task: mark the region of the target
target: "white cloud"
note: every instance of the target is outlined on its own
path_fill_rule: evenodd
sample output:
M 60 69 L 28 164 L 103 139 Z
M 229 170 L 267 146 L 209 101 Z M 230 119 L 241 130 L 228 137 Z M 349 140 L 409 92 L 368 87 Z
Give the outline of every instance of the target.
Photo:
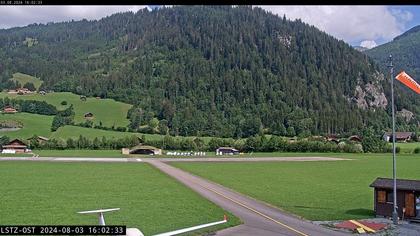
M 373 40 L 364 40 L 366 41 L 362 41 L 360 44 L 361 47 L 364 47 L 370 49 L 377 46 L 376 42 Z
M 318 28 L 335 37 L 350 43 L 357 43 L 367 39 L 379 42 L 389 41 L 400 34 L 405 30 L 405 25 L 408 21 L 412 20 L 413 16 L 410 12 L 397 9 L 391 9 L 385 6 L 258 6 L 280 16 L 286 15 L 286 18 L 293 20 L 299 18 L 303 21 Z
M 89 20 L 98 19 L 119 12 L 125 12 L 129 11 L 136 12 L 140 9 L 147 7 L 145 6 L 136 6 L 131 6 L 0 6 L 0 28 L 9 28 L 17 26 L 23 26 L 34 23 L 40 23 L 57 22 L 73 20 L 80 20 L 84 18 Z

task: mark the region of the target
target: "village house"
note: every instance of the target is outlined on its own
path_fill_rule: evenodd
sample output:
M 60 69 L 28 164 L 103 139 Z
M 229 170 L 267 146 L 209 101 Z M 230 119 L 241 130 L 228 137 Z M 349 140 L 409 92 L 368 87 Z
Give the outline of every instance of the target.
M 339 139 L 337 135 L 332 134 L 327 136 L 326 135 L 326 140 L 332 142 L 333 142 L 337 144 L 339 143 Z
M 4 106 L 3 113 L 9 114 L 13 114 L 18 112 L 16 109 L 10 106 L 6 106 L 5 108 Z
M 25 143 L 18 139 L 14 139 L 7 144 L 2 146 L 2 153 L 12 154 L 19 153 L 27 153 L 32 151 L 27 147 L 27 146 Z
M 356 135 L 353 135 L 349 137 L 348 140 L 350 141 L 357 142 L 361 142 L 362 140 L 360 136 Z
M 420 220 L 420 180 L 397 179 L 397 211 L 400 218 L 404 217 L 404 219 L 416 219 Z M 392 217 L 393 207 L 393 179 L 387 178 L 378 178 L 369 186 L 374 188 L 374 211 L 377 216 L 388 217 Z
M 396 142 L 405 142 L 410 141 L 413 135 L 413 132 L 395 132 L 396 137 L 395 138 Z M 383 140 L 384 140 L 388 142 L 392 142 L 392 132 L 385 132 L 383 136 Z
M 239 153 L 240 152 L 236 149 L 231 147 L 218 147 L 220 148 L 216 149 L 216 155 L 238 155 Z
M 32 94 L 33 92 L 29 90 L 26 88 L 21 88 L 17 90 L 17 94 L 20 95 Z

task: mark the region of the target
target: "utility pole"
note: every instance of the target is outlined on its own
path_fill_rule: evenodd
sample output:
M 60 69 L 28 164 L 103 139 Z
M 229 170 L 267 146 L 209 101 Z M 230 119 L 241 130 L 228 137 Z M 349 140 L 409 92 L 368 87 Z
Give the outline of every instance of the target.
M 392 143 L 393 163 L 393 211 L 392 216 L 393 222 L 394 224 L 398 224 L 397 202 L 396 178 L 396 162 L 395 141 L 395 122 L 394 101 L 394 85 L 393 70 L 392 55 L 390 55 L 389 58 L 389 66 L 390 70 L 391 88 L 392 118 Z

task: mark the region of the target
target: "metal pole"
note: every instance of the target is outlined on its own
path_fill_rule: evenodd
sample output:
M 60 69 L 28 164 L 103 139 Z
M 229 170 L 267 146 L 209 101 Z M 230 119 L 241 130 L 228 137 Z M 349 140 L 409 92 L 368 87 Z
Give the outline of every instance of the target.
M 394 85 L 393 70 L 392 55 L 390 55 L 389 58 L 390 63 L 389 65 L 390 69 L 391 83 L 391 90 L 392 120 L 392 143 L 393 163 L 393 211 L 392 216 L 393 222 L 394 224 L 398 224 L 397 200 L 397 196 L 396 177 L 396 161 L 395 140 L 395 122 L 394 101 Z

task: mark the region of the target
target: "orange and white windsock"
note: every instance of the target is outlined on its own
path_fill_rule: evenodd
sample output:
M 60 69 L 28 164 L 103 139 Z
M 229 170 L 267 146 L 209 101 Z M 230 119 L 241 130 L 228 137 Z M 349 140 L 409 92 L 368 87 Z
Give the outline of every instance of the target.
M 420 85 L 413 79 L 404 71 L 400 72 L 395 78 L 414 91 L 418 94 L 420 94 Z

